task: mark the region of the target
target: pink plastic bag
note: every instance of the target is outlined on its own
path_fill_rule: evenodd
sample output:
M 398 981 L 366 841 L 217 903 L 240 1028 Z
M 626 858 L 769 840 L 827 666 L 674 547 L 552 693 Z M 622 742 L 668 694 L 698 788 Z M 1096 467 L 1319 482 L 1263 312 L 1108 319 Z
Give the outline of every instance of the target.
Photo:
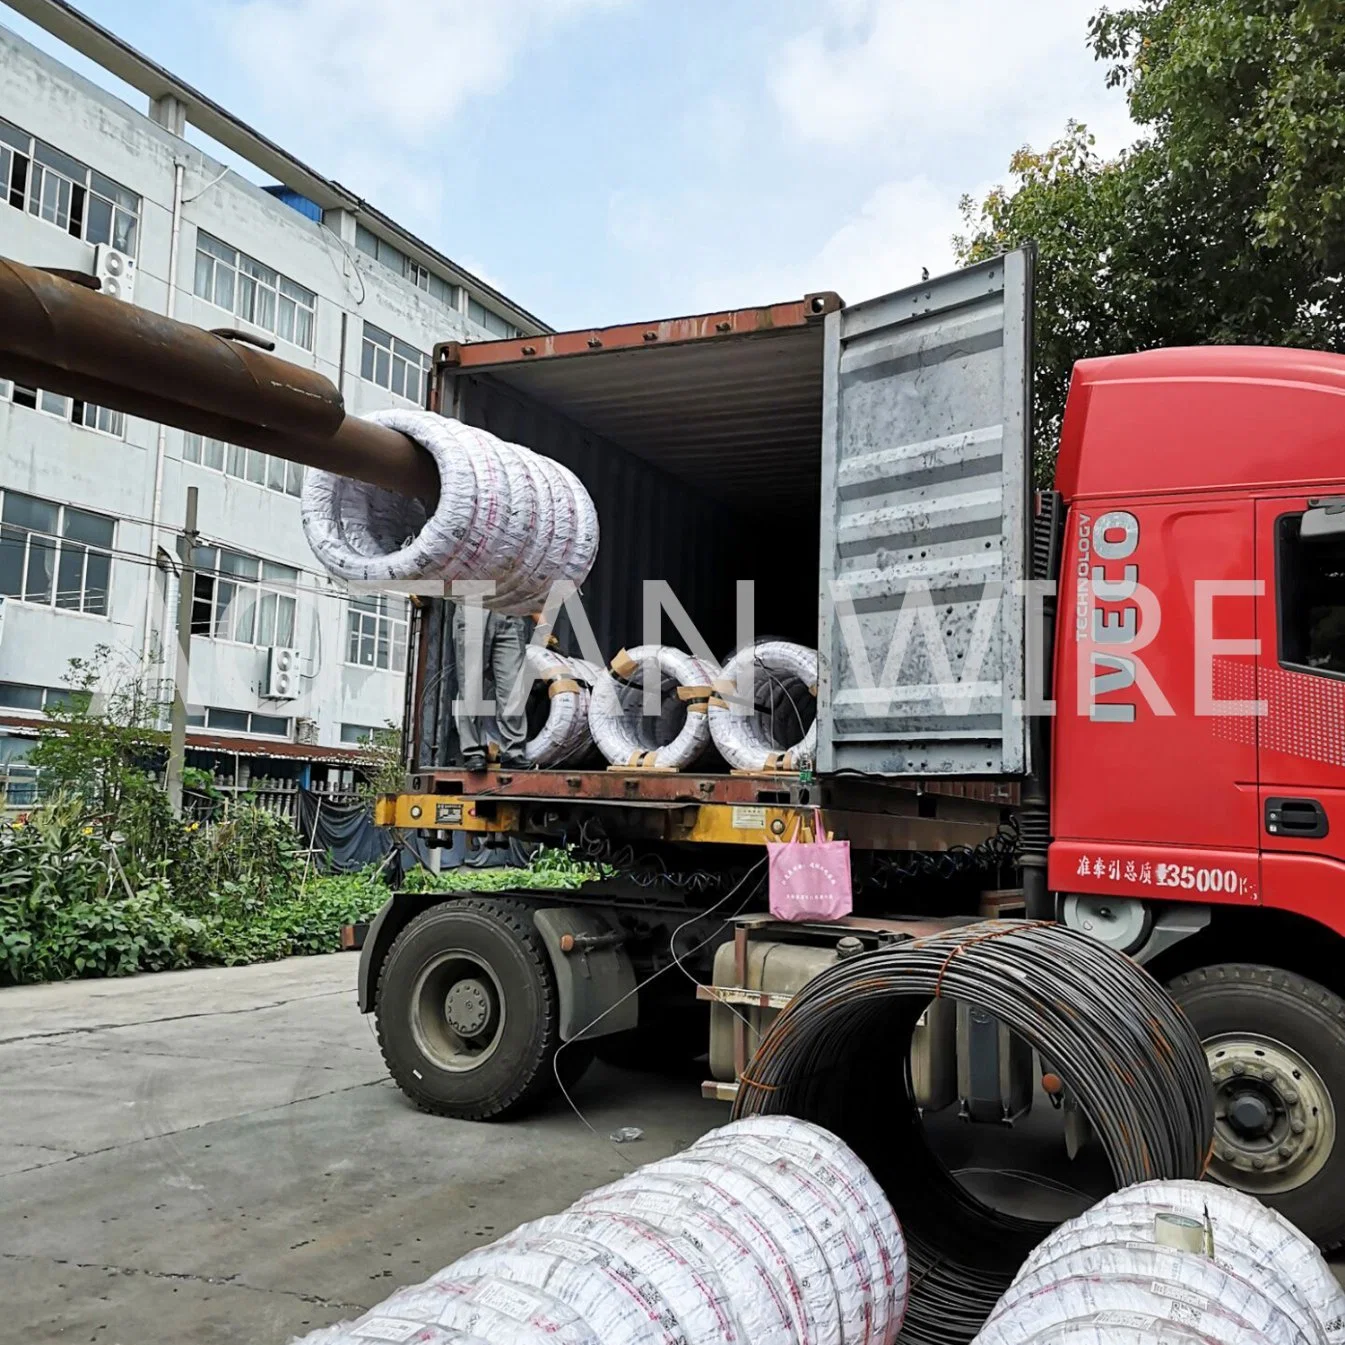
M 769 910 L 775 918 L 793 921 L 837 921 L 850 914 L 853 908 L 849 841 L 813 840 L 811 824 L 802 823 L 799 830 L 809 838 L 768 844 Z

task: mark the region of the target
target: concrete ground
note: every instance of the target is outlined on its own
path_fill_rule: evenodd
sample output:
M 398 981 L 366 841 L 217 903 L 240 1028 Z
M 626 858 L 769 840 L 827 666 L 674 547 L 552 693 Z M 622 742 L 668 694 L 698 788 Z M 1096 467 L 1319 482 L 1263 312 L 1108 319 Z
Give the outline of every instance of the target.
M 528 1219 L 561 1209 L 585 1190 L 684 1146 L 727 1116 L 726 1107 L 701 1101 L 695 1077 L 673 1080 L 593 1068 L 573 1093 L 592 1131 L 560 1100 L 535 1118 L 499 1126 L 453 1122 L 418 1114 L 387 1079 L 371 1027 L 354 1005 L 355 957 L 341 954 L 258 966 L 0 990 L 0 1345 L 71 1341 L 100 1345 L 281 1344 L 311 1328 L 351 1316 Z M 1048 1107 L 1015 1132 L 939 1120 L 932 1135 L 946 1162 L 985 1198 L 1021 1214 L 1057 1220 L 1086 1205 L 1068 1187 L 1107 1189 L 1105 1171 L 1063 1164 Z M 644 1140 L 617 1148 L 605 1137 L 619 1126 L 642 1126 Z M 1020 1171 L 1060 1165 L 1056 1185 Z
M 573 1093 L 596 1136 L 560 1100 L 537 1117 L 503 1126 L 451 1122 L 417 1113 L 387 1078 L 369 1022 L 355 1008 L 356 957 L 339 954 L 266 965 L 0 990 L 0 1343 L 76 1341 L 105 1345 L 282 1343 L 310 1328 L 347 1318 L 524 1220 L 561 1209 L 591 1187 L 684 1146 L 727 1116 L 726 1107 L 701 1101 L 694 1080 L 672 1081 L 593 1068 Z M 618 1148 L 604 1138 L 616 1127 L 642 1126 L 644 1140 Z

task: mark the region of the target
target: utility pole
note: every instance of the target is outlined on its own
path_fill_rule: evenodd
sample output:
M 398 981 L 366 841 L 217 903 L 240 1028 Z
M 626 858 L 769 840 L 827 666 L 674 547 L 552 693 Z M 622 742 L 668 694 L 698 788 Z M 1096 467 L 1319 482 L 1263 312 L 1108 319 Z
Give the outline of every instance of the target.
M 165 785 L 174 816 L 181 816 L 190 657 L 191 625 L 195 570 L 193 556 L 198 540 L 197 524 L 198 488 L 191 485 L 187 490 L 184 530 L 179 540 L 180 578 L 177 617 L 178 653 L 175 668 L 173 701 L 171 715 L 170 746 Z

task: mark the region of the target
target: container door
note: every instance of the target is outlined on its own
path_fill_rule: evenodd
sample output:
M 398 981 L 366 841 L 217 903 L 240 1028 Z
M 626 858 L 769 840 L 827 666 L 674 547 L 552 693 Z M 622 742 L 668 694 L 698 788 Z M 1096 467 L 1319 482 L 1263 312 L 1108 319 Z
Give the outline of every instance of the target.
M 1030 417 L 1031 257 L 1023 250 L 832 314 L 826 317 L 819 632 L 818 768 L 823 772 L 849 770 L 887 775 L 948 776 L 1018 774 L 1027 770 L 1027 719 L 1018 712 L 1024 689 L 1024 601 L 1014 584 L 1026 578 Z

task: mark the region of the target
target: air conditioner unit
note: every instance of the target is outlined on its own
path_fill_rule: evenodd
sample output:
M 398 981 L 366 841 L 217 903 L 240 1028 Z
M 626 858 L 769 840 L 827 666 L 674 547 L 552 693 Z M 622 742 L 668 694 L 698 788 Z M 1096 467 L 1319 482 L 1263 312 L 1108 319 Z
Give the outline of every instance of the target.
M 285 647 L 270 647 L 268 651 L 268 666 L 267 699 L 295 699 L 301 694 L 300 657 L 299 650 Z
M 133 302 L 136 267 L 135 260 L 130 256 L 106 244 L 97 244 L 95 251 L 95 277 L 100 281 L 100 292 L 126 302 Z
M 319 741 L 319 724 L 316 719 L 301 717 L 296 719 L 295 726 L 295 742 L 300 745 L 315 746 Z

